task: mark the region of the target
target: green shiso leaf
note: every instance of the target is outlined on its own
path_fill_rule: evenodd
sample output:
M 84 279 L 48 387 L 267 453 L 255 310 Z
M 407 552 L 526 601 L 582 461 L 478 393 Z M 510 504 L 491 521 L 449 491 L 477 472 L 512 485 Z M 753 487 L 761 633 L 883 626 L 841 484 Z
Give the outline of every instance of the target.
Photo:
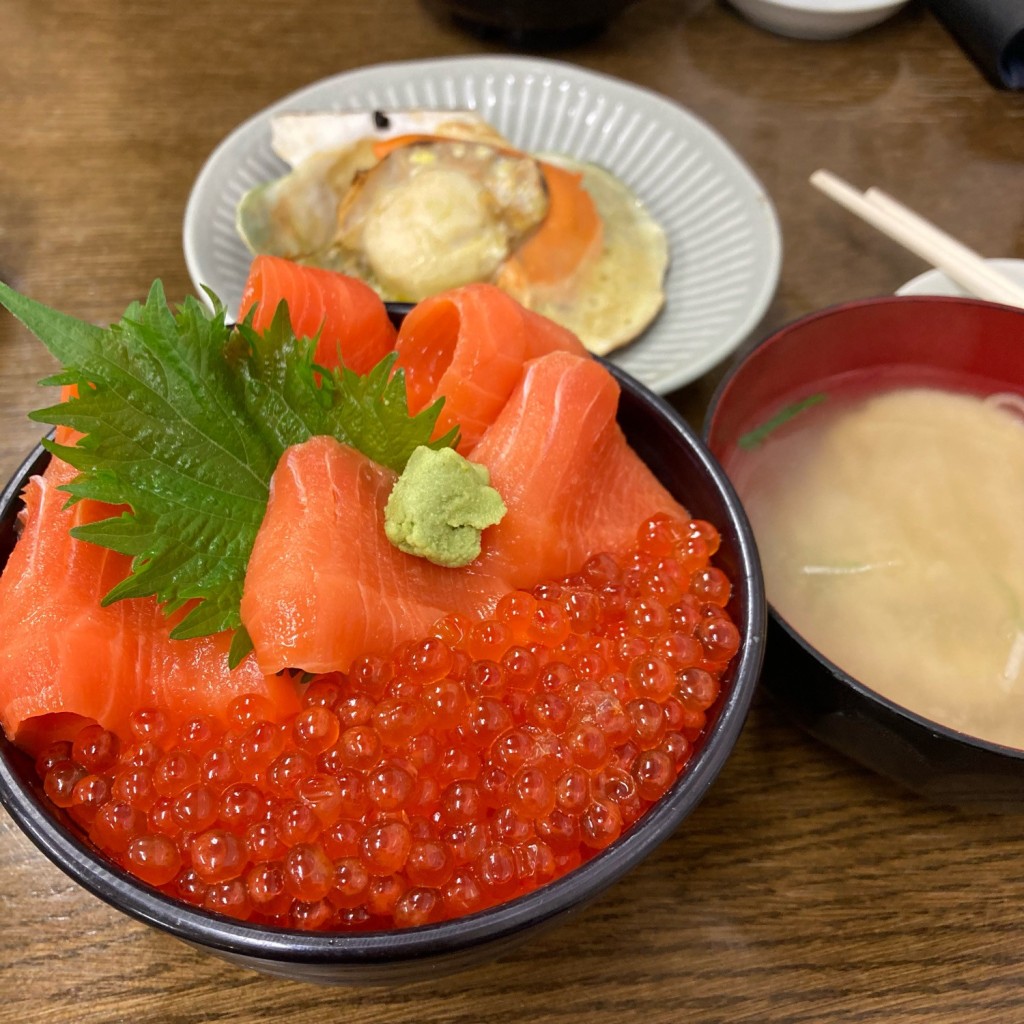
M 243 401 L 251 418 L 288 440 L 285 445 L 316 435 L 329 435 L 361 451 L 367 457 L 400 473 L 417 445 L 426 444 L 435 449 L 454 445 L 459 437 L 456 428 L 435 442 L 430 439 L 443 403 L 442 399 L 415 416 L 409 414 L 403 370 L 393 370 L 397 355 L 391 352 L 363 377 L 344 367 L 329 369 L 314 364 L 315 340 L 297 341 L 291 331 L 285 304 L 280 304 L 270 327 L 260 335 L 247 322 L 239 325 L 228 357 L 243 388 Z
M 79 471 L 66 488 L 72 502 L 86 498 L 127 507 L 116 516 L 76 528 L 74 536 L 132 557 L 131 573 L 105 596 L 105 603 L 128 597 L 153 596 L 170 612 L 196 601 L 170 635 L 184 639 L 234 629 L 230 663 L 237 664 L 251 648 L 239 611 L 246 566 L 267 505 L 271 475 L 286 447 L 326 433 L 400 473 L 417 445 L 453 446 L 458 431 L 431 442 L 441 402 L 413 417 L 409 414 L 403 374 L 393 371 L 393 354 L 363 377 L 345 369 L 326 369 L 313 363 L 317 339 L 299 339 L 292 333 L 285 303 L 281 303 L 269 328 L 261 334 L 247 323 L 228 325 L 223 305 L 211 294 L 213 313 L 191 296 L 174 311 L 168 306 L 160 281 L 154 282 L 145 304 L 133 303 L 119 322 L 103 329 L 48 308 L 0 283 L 0 303 L 29 328 L 63 366 L 42 384 L 76 385 L 78 397 L 35 411 L 30 418 L 54 426 L 67 426 L 85 435 L 74 447 L 46 440 L 45 447 Z

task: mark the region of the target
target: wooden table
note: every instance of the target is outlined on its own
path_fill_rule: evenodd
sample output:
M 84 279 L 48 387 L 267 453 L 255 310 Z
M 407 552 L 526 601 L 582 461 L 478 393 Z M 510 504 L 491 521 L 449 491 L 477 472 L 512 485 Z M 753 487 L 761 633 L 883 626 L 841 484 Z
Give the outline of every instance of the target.
M 763 698 L 756 703 L 737 750 L 700 808 L 670 841 L 590 909 L 501 962 L 459 976 L 392 990 L 316 988 L 238 971 L 122 916 L 72 884 L 0 813 L 0 1021 L 22 1024 L 151 1021 L 567 1022 L 662 1021 L 1024 1021 L 1024 837 L 1018 819 L 931 807 L 805 737 Z M 226 132 L 279 96 L 312 81 L 366 63 L 505 50 L 439 20 L 415 0 L 185 4 L 105 0 L 60 4 L 7 0 L 0 16 L 0 277 L 50 305 L 105 324 L 160 276 L 174 300 L 190 292 L 181 246 L 182 217 L 189 190 L 204 159 Z M 777 204 L 784 238 L 782 281 L 758 334 L 804 313 L 850 298 L 891 292 L 924 265 L 811 190 L 807 175 L 823 165 L 861 185 L 879 184 L 988 255 L 1024 256 L 1024 99 L 991 86 L 919 1 L 879 28 L 842 42 L 800 43 L 758 31 L 717 0 L 642 0 L 595 41 L 546 54 L 626 78 L 666 94 L 712 124 L 751 166 Z M 53 368 L 43 349 L 5 314 L 0 321 L 0 478 L 6 479 L 42 431 L 25 416 L 41 399 L 34 383 Z M 696 423 L 724 366 L 671 398 Z

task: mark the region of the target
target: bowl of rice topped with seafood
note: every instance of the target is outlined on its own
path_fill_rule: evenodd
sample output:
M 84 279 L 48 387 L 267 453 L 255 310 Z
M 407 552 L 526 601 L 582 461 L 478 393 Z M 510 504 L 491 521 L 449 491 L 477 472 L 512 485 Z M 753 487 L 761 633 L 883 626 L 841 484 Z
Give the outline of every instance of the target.
M 334 983 L 397 983 L 489 959 L 587 904 L 674 833 L 704 796 L 737 742 L 758 679 L 766 620 L 760 572 L 748 524 L 729 482 L 700 440 L 665 402 L 586 351 L 575 336 L 489 284 L 472 284 L 428 297 L 397 318 L 363 281 L 269 256 L 255 259 L 238 323 L 190 299 L 172 309 L 159 285 L 108 329 L 71 319 L 3 287 L 0 299 L 60 360 L 60 400 L 32 415 L 54 429 L 5 488 L 0 509 L 0 801 L 36 845 L 75 880 L 122 912 L 238 965 L 294 979 Z

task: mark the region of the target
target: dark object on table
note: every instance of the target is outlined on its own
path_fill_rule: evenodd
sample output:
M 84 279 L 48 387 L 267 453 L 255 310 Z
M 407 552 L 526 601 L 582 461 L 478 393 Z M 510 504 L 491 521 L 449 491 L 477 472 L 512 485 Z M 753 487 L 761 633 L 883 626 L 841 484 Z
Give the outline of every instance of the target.
M 1013 89 L 1024 89 L 1024 2 L 1020 0 L 929 0 L 932 10 L 986 75 L 997 85 Z
M 545 49 L 577 44 L 597 35 L 618 15 L 637 0 L 424 0 L 425 7 L 439 14 L 450 16 L 461 26 L 479 36 L 501 40 L 511 45 L 528 48 Z
M 904 368 L 927 377 L 950 374 L 985 382 L 991 391 L 1024 391 L 1024 310 L 973 299 L 926 296 L 859 300 L 814 313 L 785 327 L 763 341 L 733 367 L 712 397 L 703 432 L 713 453 L 725 464 L 751 426 L 763 424 L 797 392 L 826 392 L 830 382 L 854 374 L 887 375 Z M 989 811 L 1024 811 L 1024 751 L 977 739 L 902 708 L 842 670 L 815 649 L 769 603 L 769 636 L 762 678 L 763 687 L 812 735 L 863 765 L 937 803 L 968 806 Z
M 734 583 L 729 609 L 745 640 L 723 683 L 723 695 L 708 712 L 708 725 L 683 773 L 663 797 L 616 842 L 568 875 L 519 899 L 461 919 L 404 930 L 340 933 L 286 931 L 232 920 L 175 901 L 122 871 L 76 836 L 63 817 L 45 799 L 31 761 L 0 734 L 0 801 L 21 829 L 61 870 L 116 909 L 238 966 L 300 981 L 341 984 L 395 984 L 449 973 L 500 956 L 542 928 L 561 922 L 596 898 L 671 836 L 702 800 L 736 745 L 756 688 L 763 654 L 766 611 L 760 569 L 747 519 L 725 475 L 693 431 L 670 405 L 610 365 L 622 389 L 618 421 L 635 448 L 693 515 L 716 523 L 722 538 L 716 561 Z M 0 495 L 0 565 L 13 549 L 21 492 L 30 474 L 41 472 L 50 456 L 38 447 Z

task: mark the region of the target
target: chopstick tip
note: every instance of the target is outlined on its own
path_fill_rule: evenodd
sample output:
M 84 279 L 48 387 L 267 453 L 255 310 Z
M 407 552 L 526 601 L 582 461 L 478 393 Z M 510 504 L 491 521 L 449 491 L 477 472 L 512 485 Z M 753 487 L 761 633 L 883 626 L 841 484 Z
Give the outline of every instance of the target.
M 827 169 L 819 168 L 812 173 L 809 177 L 809 182 L 814 186 L 823 190 L 827 190 L 831 187 L 849 187 L 847 183 L 837 175 Z

